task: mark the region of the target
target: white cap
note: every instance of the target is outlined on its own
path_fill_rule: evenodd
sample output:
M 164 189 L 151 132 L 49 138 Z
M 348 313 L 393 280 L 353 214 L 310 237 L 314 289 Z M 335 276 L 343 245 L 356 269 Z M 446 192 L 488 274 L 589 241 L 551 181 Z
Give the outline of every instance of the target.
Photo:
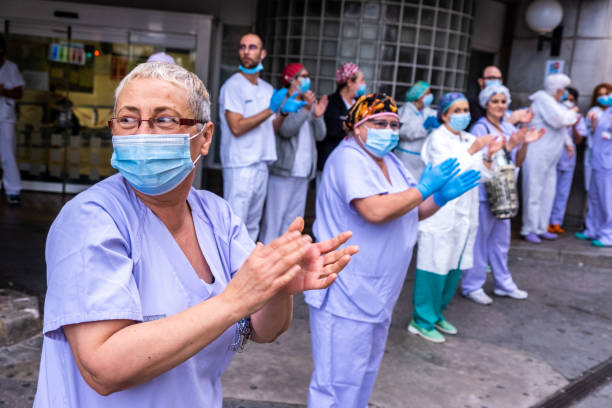
M 570 79 L 567 75 L 560 73 L 551 74 L 546 77 L 544 81 L 544 90 L 549 94 L 554 96 L 559 89 L 564 89 L 568 87 L 571 83 Z
M 147 62 L 164 62 L 173 64 L 177 64 L 176 63 L 173 57 L 163 52 L 159 52 L 159 53 L 152 54 L 147 60 Z

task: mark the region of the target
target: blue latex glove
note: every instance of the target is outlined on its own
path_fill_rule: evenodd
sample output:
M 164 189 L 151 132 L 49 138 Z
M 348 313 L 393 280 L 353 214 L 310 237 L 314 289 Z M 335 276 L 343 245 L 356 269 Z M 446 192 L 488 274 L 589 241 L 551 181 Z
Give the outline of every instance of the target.
M 298 94 L 298 92 L 296 92 L 288 98 L 284 103 L 282 106 L 281 111 L 283 113 L 294 113 L 301 109 L 301 108 L 307 104 L 307 102 L 303 101 L 296 101 L 295 98 Z
M 436 204 L 441 207 L 445 205 L 448 202 L 460 196 L 466 192 L 479 185 L 479 181 L 481 176 L 480 172 L 472 169 L 464 172 L 446 183 L 442 188 L 433 194 L 433 199 Z
M 288 89 L 286 88 L 282 88 L 274 92 L 270 100 L 270 104 L 269 109 L 276 113 L 279 109 L 288 91 Z
M 441 125 L 436 117 L 437 116 L 430 116 L 425 119 L 423 126 L 426 130 L 428 130 L 437 128 Z
M 432 194 L 440 189 L 459 173 L 459 164 L 456 158 L 450 158 L 434 167 L 430 161 L 424 169 L 418 184 L 415 187 L 421 194 L 424 200 Z

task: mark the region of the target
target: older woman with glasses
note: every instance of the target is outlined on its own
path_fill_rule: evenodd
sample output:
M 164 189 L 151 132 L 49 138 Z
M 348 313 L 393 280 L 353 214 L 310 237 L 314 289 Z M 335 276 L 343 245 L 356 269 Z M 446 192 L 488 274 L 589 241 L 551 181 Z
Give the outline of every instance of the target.
M 455 159 L 447 160 L 434 167 L 427 165 L 420 180 L 417 184 L 396 156 L 390 153 L 398 143 L 399 120 L 394 100 L 383 94 L 370 94 L 360 98 L 350 110 L 344 124 L 348 135 L 331 154 L 325 166 L 321 183 L 317 196 L 316 215 L 313 230 L 316 240 L 326 240 L 347 228 L 353 230 L 355 242 L 362 250 L 329 290 L 305 292 L 306 301 L 309 305 L 314 371 L 310 382 L 308 407 L 366 407 L 384 351 L 393 308 L 398 297 L 411 259 L 419 221 L 432 215 L 446 202 L 475 186 L 479 175 L 476 170 L 457 176 Z
M 199 158 L 208 154 L 213 133 L 208 92 L 197 76 L 174 64 L 155 62 L 138 65 L 117 87 L 114 117 L 110 122 L 114 151 L 111 162 L 120 173 L 103 180 L 66 203 L 50 229 L 46 249 L 48 291 L 45 304 L 44 339 L 35 407 L 150 407 L 155 406 L 222 407 L 220 376 L 248 337 L 257 342 L 270 342 L 288 328 L 292 314 L 292 294 L 305 290 L 329 287 L 357 249 L 353 246 L 334 251 L 351 236 L 349 232 L 314 245 L 302 233 L 303 221 L 297 218 L 284 235 L 266 246 L 253 243 L 243 222 L 234 215 L 228 203 L 210 192 L 194 190 L 191 185 Z

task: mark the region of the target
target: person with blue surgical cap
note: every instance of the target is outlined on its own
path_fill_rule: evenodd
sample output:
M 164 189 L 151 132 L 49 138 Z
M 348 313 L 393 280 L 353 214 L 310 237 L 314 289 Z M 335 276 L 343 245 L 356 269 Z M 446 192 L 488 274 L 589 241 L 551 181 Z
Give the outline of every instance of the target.
M 288 89 L 287 95 L 298 94 L 297 99 L 308 103 L 298 111 L 287 115 L 276 135 L 277 160 L 269 166 L 270 173 L 260 239 L 265 244 L 271 242 L 282 234 L 296 217 L 303 217 L 305 208 L 309 181 L 315 177 L 316 171 L 317 154 L 315 142 L 320 141 L 325 137 L 326 129 L 323 116 L 328 104 L 328 97 L 324 94 L 318 101 L 310 87 L 311 83 L 308 70 L 301 64 L 293 62 L 289 64 L 284 68 L 281 79 L 282 84 Z
M 576 163 L 576 144 L 580 144 L 587 134 L 586 118 L 582 117 L 573 125 L 566 129 L 572 141 L 572 147 L 564 149 L 563 153 L 557 165 L 557 181 L 555 197 L 548 227 L 548 232 L 557 234 L 561 234 L 565 232 L 562 226 L 564 220 L 567 204 L 571 189 Z M 568 87 L 568 94 L 567 99 L 562 103 L 567 107 L 571 109 L 575 107 L 577 103 L 579 94 L 575 88 Z
M 442 313 L 448 305 L 454 295 L 461 276 L 461 270 L 472 268 L 474 243 L 478 226 L 478 190 L 474 189 L 441 208 L 436 214 L 419 223 L 417 265 L 413 294 L 413 318 L 408 327 L 409 332 L 420 336 L 427 340 L 438 343 L 444 342 L 445 338 L 439 331 L 452 335 L 457 334 L 457 329 L 445 319 Z M 497 140 L 489 134 L 478 138 L 465 131 L 470 122 L 469 103 L 463 94 L 454 92 L 444 95 L 438 106 L 438 119 L 443 125 L 433 131 L 422 148 L 422 160 L 437 165 L 452 157 L 457 157 L 461 172 L 473 169 L 481 172 L 483 182 L 489 178 L 492 158 L 503 146 L 503 140 Z M 488 151 L 482 151 L 489 145 Z
M 543 239 L 554 240 L 558 235 L 547 231 L 556 191 L 556 166 L 562 154 L 564 148 L 572 149 L 573 144 L 566 128 L 575 124 L 578 120 L 577 107 L 570 109 L 562 104 L 568 94 L 567 88 L 572 81 L 566 74 L 549 74 L 544 81 L 544 89 L 536 92 L 530 96 L 534 118 L 530 123 L 531 127 L 545 128 L 546 132 L 542 138 L 532 144 L 528 150 L 523 167 L 522 175 L 523 211 L 521 235 L 529 242 L 537 244 Z
M 365 408 L 368 402 L 384 352 L 393 309 L 401 291 L 416 241 L 418 221 L 429 217 L 445 204 L 476 186 L 480 175 L 474 170 L 457 175 L 456 160 L 451 158 L 435 165 L 426 166 L 418 183 L 411 176 L 396 156 L 390 153 L 398 143 L 399 124 L 396 105 L 393 99 L 383 93 L 361 96 L 350 110 L 344 123 L 348 135 L 330 155 L 325 165 L 316 203 L 316 216 L 312 231 L 318 241 L 348 227 L 353 231 L 353 243 L 360 247 L 360 254 L 355 256 L 330 290 L 305 292 L 305 298 L 309 308 L 314 371 L 309 386 L 308 408 L 352 407 Z
M 593 90 L 591 106 L 586 116 L 586 126 L 587 134 L 586 149 L 584 155 L 584 171 L 585 189 L 587 192 L 587 209 L 584 223 L 585 227 L 584 231 L 575 233 L 575 237 L 582 240 L 591 240 L 589 233 L 589 226 L 592 231 L 594 227 L 593 220 L 594 213 L 588 207 L 588 197 L 590 189 L 592 169 L 591 170 L 592 145 L 593 135 L 596 129 L 598 121 L 604 111 L 608 106 L 612 106 L 612 84 L 606 83 L 600 83 Z
M 399 132 L 400 139 L 398 147 L 393 151 L 402 162 L 415 180 L 419 179 L 425 166 L 420 156 L 422 146 L 430 132 L 439 126 L 436 115 L 436 111 L 430 108 L 434 98 L 428 83 L 424 81 L 417 81 L 408 91 L 405 98 L 406 102 L 399 110 L 399 117 L 401 125 Z
M 596 121 L 596 128 L 591 140 L 592 146 L 592 156 L 591 160 L 592 176 L 588 197 L 588 209 L 586 230 L 582 233 L 575 234 L 579 239 L 592 239 L 592 245 L 599 247 L 612 247 L 612 93 L 599 100 L 607 108 L 601 113 Z
M 492 213 L 485 185 L 481 184 L 479 188 L 479 200 L 478 227 L 474 249 L 474 258 L 473 267 L 463 270 L 461 291 L 463 295 L 476 303 L 486 305 L 492 303 L 492 299 L 486 294 L 482 288 L 486 280 L 488 266 L 490 265 L 495 283 L 493 294 L 500 296 L 507 296 L 514 299 L 527 299 L 527 292 L 518 288 L 513 280 L 507 264 L 510 245 L 511 231 L 510 219 L 499 219 Z M 521 166 L 525 158 L 528 143 L 538 140 L 545 131 L 525 128 L 518 129 L 505 119 L 507 109 L 511 101 L 510 92 L 505 86 L 494 84 L 483 89 L 478 96 L 481 107 L 485 109 L 485 115 L 478 120 L 470 129 L 470 133 L 477 137 L 488 135 L 494 135 L 505 141 L 505 145 L 494 157 L 494 163 L 504 163 L 508 154 L 517 167 Z
M 49 230 L 46 245 L 47 284 L 40 370 L 34 407 L 140 408 L 159 407 L 223 407 L 221 376 L 234 356 L 249 339 L 256 342 L 271 342 L 288 329 L 292 318 L 293 293 L 330 286 L 358 248 L 351 246 L 335 251 L 352 235 L 347 231 L 327 241 L 315 243 L 302 232 L 304 221 L 298 217 L 282 237 L 267 245 L 253 243 L 245 226 L 226 201 L 211 192 L 195 189 L 192 185 L 198 163 L 209 153 L 214 130 L 210 115 L 210 97 L 204 85 L 196 75 L 175 64 L 152 62 L 138 65 L 120 83 L 116 91 L 114 114 L 108 125 L 112 133 L 113 153 L 110 164 L 120 172 L 98 183 L 71 199 L 62 209 Z

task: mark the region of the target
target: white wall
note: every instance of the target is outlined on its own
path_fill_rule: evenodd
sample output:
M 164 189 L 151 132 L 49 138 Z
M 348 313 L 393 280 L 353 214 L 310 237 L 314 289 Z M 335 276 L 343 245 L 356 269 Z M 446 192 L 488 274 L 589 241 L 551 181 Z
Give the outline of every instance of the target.
M 605 81 L 612 82 L 612 0 L 560 0 L 564 9 L 563 27 L 564 26 L 560 57 L 550 57 L 550 43 L 545 43 L 542 51 L 537 52 L 537 35 L 528 28 L 525 22 L 525 11 L 530 1 L 523 1 L 517 5 L 517 15 L 507 84 L 513 93 L 513 100 L 520 104 L 527 105 L 529 95 L 540 88 L 543 80 L 546 60 L 553 59 L 565 59 L 565 71 L 572 79 L 572 84 L 580 93 L 579 105 L 583 110 L 588 107 L 593 89 L 597 84 Z

